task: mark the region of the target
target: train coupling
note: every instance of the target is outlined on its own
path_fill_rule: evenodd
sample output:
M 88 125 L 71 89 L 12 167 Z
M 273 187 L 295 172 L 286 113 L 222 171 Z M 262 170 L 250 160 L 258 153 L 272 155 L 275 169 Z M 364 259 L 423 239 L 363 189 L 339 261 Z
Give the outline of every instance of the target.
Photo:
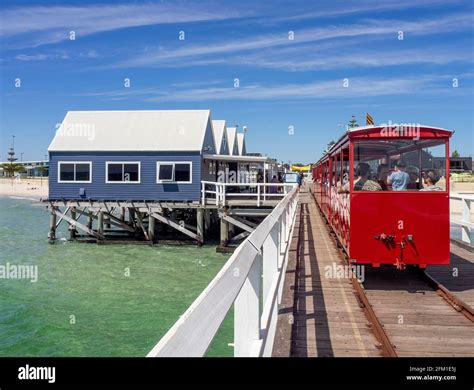
M 388 242 L 390 242 L 394 241 L 395 237 L 396 236 L 391 235 L 387 235 L 383 233 L 382 234 L 374 236 L 374 239 L 377 240 Z
M 394 264 L 396 266 L 397 270 L 402 271 L 406 268 L 406 264 L 401 259 L 397 258 Z

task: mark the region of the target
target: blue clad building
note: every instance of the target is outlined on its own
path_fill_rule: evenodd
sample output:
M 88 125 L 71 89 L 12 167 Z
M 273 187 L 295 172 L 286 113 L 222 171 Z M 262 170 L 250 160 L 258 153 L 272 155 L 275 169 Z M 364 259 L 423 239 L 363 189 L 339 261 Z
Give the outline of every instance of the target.
M 264 156 L 246 155 L 245 133 L 237 133 L 237 127 L 228 128 L 224 120 L 212 120 L 209 110 L 152 110 L 148 111 L 68 111 L 49 147 L 49 198 L 44 200 L 51 209 L 49 242 L 56 242 L 56 227 L 63 221 L 69 224 L 70 239 L 118 240 L 128 238 L 156 242 L 156 233 L 166 237 L 169 227 L 201 244 L 204 240 L 204 233 L 221 220 L 221 247 L 227 246 L 231 230 L 226 228 L 231 221 L 244 231 L 234 236 L 238 241 L 252 230 L 253 221 L 245 228 L 245 219 L 231 217 L 224 211 L 237 206 L 241 217 L 246 215 L 245 207 L 250 207 L 249 216 L 255 217 L 254 207 L 264 207 L 263 215 L 269 212 L 287 192 L 286 186 L 279 191 L 271 191 L 266 187 L 278 185 L 268 183 L 275 174 L 276 162 Z
M 49 200 L 65 199 L 70 200 L 123 200 L 184 201 L 199 202 L 201 194 L 201 180 L 214 179 L 204 158 L 204 154 L 209 155 L 218 154 L 209 110 L 175 110 L 157 111 L 74 111 L 68 112 L 49 147 Z

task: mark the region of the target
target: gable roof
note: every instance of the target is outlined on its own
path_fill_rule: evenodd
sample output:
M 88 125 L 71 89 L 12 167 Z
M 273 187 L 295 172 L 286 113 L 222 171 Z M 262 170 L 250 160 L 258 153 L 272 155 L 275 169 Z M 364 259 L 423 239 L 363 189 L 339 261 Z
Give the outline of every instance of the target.
M 231 128 L 227 128 L 227 135 L 228 145 L 229 155 L 233 155 L 238 153 L 235 153 L 236 138 L 236 134 L 237 130 L 236 127 L 229 127 Z
M 199 151 L 203 150 L 203 145 L 210 120 L 210 110 L 147 110 L 143 111 L 69 111 L 55 135 L 48 149 L 50 151 Z
M 238 152 L 240 156 L 241 156 L 246 154 L 245 137 L 245 133 L 239 133 L 235 136 L 237 136 L 237 140 Z
M 214 139 L 216 148 L 216 154 L 221 154 L 222 148 L 222 143 L 225 137 L 226 140 L 227 138 L 225 120 L 212 120 L 212 123 Z

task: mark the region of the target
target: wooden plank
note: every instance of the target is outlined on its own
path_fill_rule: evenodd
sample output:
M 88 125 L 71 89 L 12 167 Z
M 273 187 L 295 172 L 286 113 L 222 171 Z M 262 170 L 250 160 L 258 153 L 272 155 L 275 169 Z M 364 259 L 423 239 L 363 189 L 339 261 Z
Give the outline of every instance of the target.
M 162 222 L 189 236 L 190 237 L 200 242 L 202 240 L 200 236 L 181 225 L 173 220 L 162 215 L 157 213 L 151 213 L 152 216 Z
M 229 240 L 229 241 L 233 243 L 241 240 L 249 236 L 250 233 L 246 231 L 244 231 L 233 237 Z
M 143 232 L 146 240 L 149 241 L 149 236 L 147 231 L 143 223 L 142 217 L 141 216 L 141 212 L 136 212 L 136 216 L 137 220 L 139 226 Z
M 343 348 L 325 348 L 305 347 L 293 347 L 293 356 L 298 357 L 309 357 L 313 356 L 328 357 L 381 357 L 380 351 L 374 347 L 367 350 Z
M 239 221 L 253 228 L 257 228 L 259 225 L 259 224 L 243 218 L 236 215 L 231 214 L 233 213 L 228 213 L 228 215 L 232 215 L 232 217 L 238 221 Z
M 56 209 L 54 209 L 55 214 L 61 218 L 61 217 L 65 220 L 71 224 L 73 224 L 78 228 L 91 235 L 98 238 L 104 238 L 104 236 L 82 224 L 68 216 L 62 213 Z
M 303 346 L 306 350 L 301 356 L 333 356 L 332 349 L 336 346 L 341 351 L 354 351 L 350 354 L 341 352 L 341 356 L 367 356 L 371 355 L 379 356 L 379 352 L 375 348 L 376 340 L 371 331 L 366 325 L 367 321 L 357 302 L 353 292 L 351 281 L 347 279 L 324 279 L 325 265 L 330 265 L 334 262 L 340 264 L 340 259 L 336 248 L 332 244 L 324 224 L 309 196 L 303 192 L 300 196 L 301 215 L 297 222 L 300 232 L 301 247 L 292 243 L 290 247 L 299 252 L 298 267 L 296 274 L 294 298 L 296 303 L 293 309 L 294 323 L 292 327 L 293 333 L 291 340 L 292 356 L 299 356 L 299 348 Z
M 119 227 L 123 229 L 131 232 L 135 232 L 134 228 L 115 217 L 105 212 L 102 213 L 110 218 L 109 223 L 115 226 Z M 76 211 L 82 215 L 89 217 L 90 216 L 94 219 L 98 219 L 98 215 L 91 215 L 83 210 L 78 210 Z
M 225 220 L 242 229 L 247 232 L 252 233 L 255 229 L 247 225 L 233 217 L 230 216 L 224 213 L 221 213 L 220 216 Z
M 59 219 L 56 224 L 55 227 L 57 229 L 62 221 L 63 219 L 64 218 L 59 218 Z M 71 207 L 67 207 L 63 214 L 67 214 Z

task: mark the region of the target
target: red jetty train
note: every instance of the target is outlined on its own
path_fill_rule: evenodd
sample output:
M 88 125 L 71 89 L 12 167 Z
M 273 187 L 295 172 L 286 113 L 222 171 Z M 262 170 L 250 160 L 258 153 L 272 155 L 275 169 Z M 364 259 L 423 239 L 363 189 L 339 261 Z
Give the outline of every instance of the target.
M 423 269 L 429 264 L 448 265 L 450 260 L 449 181 L 449 142 L 452 132 L 445 129 L 419 125 L 390 125 L 350 128 L 313 167 L 313 195 L 348 256 L 352 264 L 369 264 L 377 268 L 382 264 L 391 264 L 403 269 L 407 265 L 415 265 Z

